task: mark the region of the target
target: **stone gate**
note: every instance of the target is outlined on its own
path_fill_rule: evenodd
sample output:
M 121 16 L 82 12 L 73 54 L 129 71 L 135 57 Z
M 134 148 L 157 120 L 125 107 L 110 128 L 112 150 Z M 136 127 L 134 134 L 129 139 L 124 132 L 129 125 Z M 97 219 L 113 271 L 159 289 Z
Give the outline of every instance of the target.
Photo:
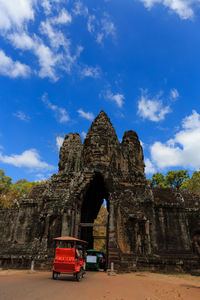
M 93 226 L 81 226 L 81 224 L 93 224 L 96 218 L 103 201 L 107 201 L 108 214 L 107 235 L 107 248 L 108 268 L 112 261 L 118 271 L 131 271 L 140 269 L 161 270 L 169 271 L 174 270 L 189 270 L 200 268 L 200 201 L 199 197 L 190 193 L 181 193 L 174 189 L 151 188 L 145 179 L 143 153 L 137 134 L 133 131 L 126 131 L 120 144 L 114 128 L 105 112 L 101 111 L 92 124 L 83 144 L 78 133 L 71 133 L 66 136 L 59 153 L 59 172 L 55 174 L 44 184 L 33 188 L 26 199 L 21 199 L 18 208 L 0 210 L 0 262 L 2 266 L 25 267 L 30 267 L 30 263 L 33 258 L 38 268 L 50 268 L 54 253 L 54 245 L 53 238 L 59 236 L 74 236 L 88 241 L 90 249 L 93 245 Z

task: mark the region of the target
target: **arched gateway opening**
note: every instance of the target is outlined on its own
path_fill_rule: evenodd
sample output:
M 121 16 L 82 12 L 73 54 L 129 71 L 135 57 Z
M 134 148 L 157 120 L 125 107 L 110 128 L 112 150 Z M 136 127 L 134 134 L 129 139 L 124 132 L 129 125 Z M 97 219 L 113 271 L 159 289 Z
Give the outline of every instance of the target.
M 108 191 L 105 184 L 104 179 L 102 175 L 98 173 L 96 173 L 92 180 L 87 188 L 83 197 L 81 212 L 81 221 L 80 225 L 79 234 L 80 238 L 87 241 L 89 249 L 93 249 L 95 245 L 95 240 L 102 239 L 106 240 L 106 251 L 107 253 L 108 235 L 108 230 L 109 208 L 109 204 Z M 98 222 L 98 224 L 96 224 L 95 220 L 97 217 L 102 206 L 107 204 L 107 209 L 108 213 L 106 223 L 104 217 L 103 223 Z M 107 227 L 103 236 L 102 234 L 103 230 L 98 230 L 98 227 Z M 98 231 L 100 234 L 97 235 Z

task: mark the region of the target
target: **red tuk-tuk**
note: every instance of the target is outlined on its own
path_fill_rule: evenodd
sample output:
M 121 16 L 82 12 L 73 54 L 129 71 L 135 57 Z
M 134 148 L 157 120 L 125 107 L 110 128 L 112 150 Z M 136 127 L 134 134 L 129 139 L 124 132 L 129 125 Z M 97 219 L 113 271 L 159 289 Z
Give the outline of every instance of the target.
M 87 242 L 82 240 L 77 239 L 73 237 L 63 236 L 65 237 L 58 237 L 53 239 L 56 241 L 55 257 L 53 266 L 52 271 L 52 277 L 54 280 L 57 279 L 60 274 L 72 274 L 78 282 L 79 281 L 84 277 L 85 271 L 86 249 Z

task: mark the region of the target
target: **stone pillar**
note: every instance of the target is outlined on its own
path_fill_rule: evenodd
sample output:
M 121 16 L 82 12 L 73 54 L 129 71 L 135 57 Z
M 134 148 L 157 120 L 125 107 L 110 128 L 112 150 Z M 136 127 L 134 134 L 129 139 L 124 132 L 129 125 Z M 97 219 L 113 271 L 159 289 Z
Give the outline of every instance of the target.
M 107 238 L 108 236 L 108 250 L 107 248 L 108 254 L 108 268 L 112 267 L 111 266 L 111 262 L 114 262 L 115 265 L 118 265 L 119 261 L 119 248 L 117 243 L 117 239 L 116 216 L 116 206 L 115 208 L 116 202 L 117 199 L 116 199 L 115 195 L 110 193 L 109 198 L 109 218 L 108 233 Z
M 190 238 L 189 234 L 187 221 L 184 213 L 180 213 L 180 218 L 178 219 L 180 226 L 181 230 L 181 234 L 183 246 L 183 248 L 186 252 L 187 251 L 191 250 L 192 246 L 191 248 Z
M 76 216 L 75 229 L 75 237 L 78 238 L 79 238 L 80 230 L 81 215 L 81 213 L 77 208 L 76 212 Z
M 65 211 L 63 214 L 62 221 L 62 227 L 61 236 L 70 236 L 70 229 L 71 225 L 70 227 L 71 224 L 69 224 L 71 219 L 71 210 L 68 209 L 66 213 Z
M 145 224 L 145 230 L 146 238 L 147 248 L 146 250 L 148 255 L 151 254 L 151 242 L 150 235 L 149 220 L 147 220 Z

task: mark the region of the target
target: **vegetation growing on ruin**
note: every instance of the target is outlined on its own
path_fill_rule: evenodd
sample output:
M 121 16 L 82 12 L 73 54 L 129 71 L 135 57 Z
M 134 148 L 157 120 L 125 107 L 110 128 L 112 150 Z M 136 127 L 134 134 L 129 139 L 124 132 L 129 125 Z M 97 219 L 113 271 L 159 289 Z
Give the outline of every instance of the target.
M 158 173 L 153 174 L 151 179 L 147 179 L 152 187 L 176 188 L 181 190 L 190 191 L 196 194 L 200 195 L 200 171 L 196 171 L 192 174 L 191 178 L 187 170 L 180 170 L 176 171 L 169 171 L 165 176 L 161 173 L 157 172 Z
M 0 169 L 0 208 L 10 208 L 18 205 L 18 201 L 20 197 L 24 197 L 27 196 L 33 186 L 40 184 L 43 184 L 43 182 L 30 182 L 25 179 L 21 179 L 14 183 L 12 182 L 12 178 L 5 175 L 5 174 L 4 170 Z

